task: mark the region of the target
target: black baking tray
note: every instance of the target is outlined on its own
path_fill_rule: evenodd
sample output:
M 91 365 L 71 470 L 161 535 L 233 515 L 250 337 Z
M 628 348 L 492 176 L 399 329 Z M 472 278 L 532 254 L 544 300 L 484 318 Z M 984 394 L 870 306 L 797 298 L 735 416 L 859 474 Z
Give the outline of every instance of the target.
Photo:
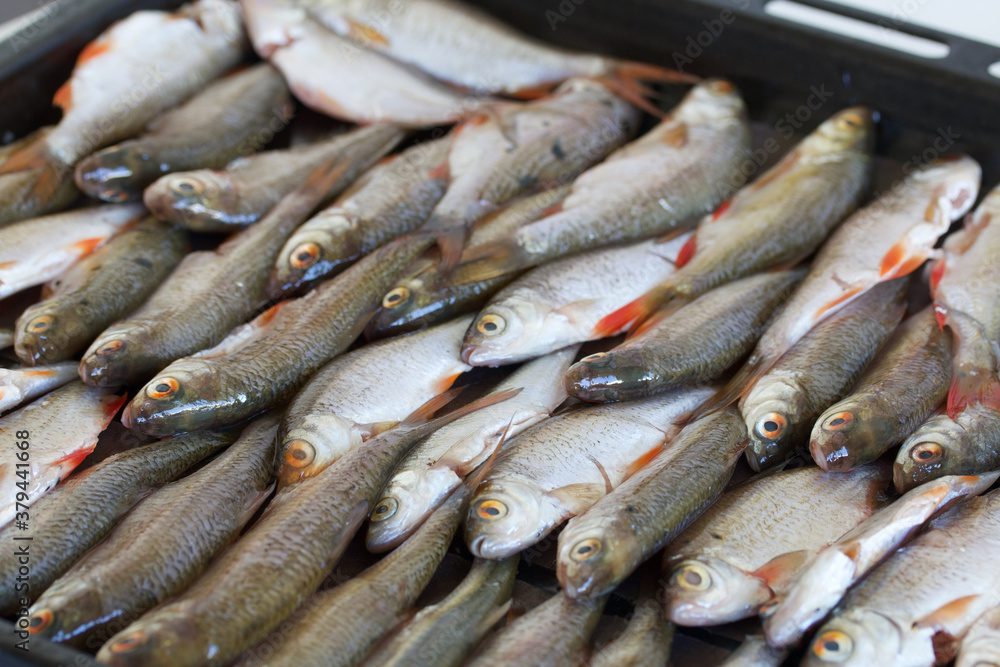
M 947 153 L 968 152 L 984 166 L 983 192 L 1000 181 L 1000 80 L 986 72 L 991 64 L 1000 61 L 1000 48 L 892 19 L 890 28 L 949 45 L 947 58 L 929 59 L 776 18 L 765 13 L 766 0 L 471 0 L 476 5 L 530 35 L 558 45 L 668 66 L 680 65 L 686 71 L 703 76 L 727 76 L 740 87 L 754 120 L 756 136 L 780 136 L 790 123 L 800 137 L 837 110 L 856 103 L 869 105 L 880 113 L 878 152 L 883 162 L 895 165 Z M 177 7 L 177 0 L 57 0 L 22 29 L 0 42 L 0 141 L 8 142 L 60 117 L 50 103 L 55 90 L 69 77 L 77 52 L 111 22 L 139 9 Z M 746 625 L 705 630 L 680 628 L 675 643 L 675 665 L 708 664 L 735 648 Z M 15 627 L 0 619 L 0 665 L 95 665 L 91 655 L 32 638 L 29 653 L 14 650 Z M 796 0 L 802 4 L 878 24 L 885 18 L 822 0 Z M 635 585 L 609 606 L 606 614 L 627 615 Z M 669 109 L 683 91 L 678 86 L 663 86 L 661 105 Z M 791 122 L 817 91 L 822 91 L 822 105 Z M 935 148 L 935 139 L 947 137 L 945 150 Z

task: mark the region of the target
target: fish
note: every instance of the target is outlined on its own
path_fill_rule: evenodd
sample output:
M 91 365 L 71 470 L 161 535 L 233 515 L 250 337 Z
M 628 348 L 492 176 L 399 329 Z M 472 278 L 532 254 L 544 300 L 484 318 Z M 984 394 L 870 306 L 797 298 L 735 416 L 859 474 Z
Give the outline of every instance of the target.
M 154 491 L 129 512 L 103 540 L 57 580 L 29 608 L 28 629 L 31 636 L 82 647 L 95 652 L 107 639 L 166 599 L 185 590 L 236 537 L 273 491 L 274 438 L 280 415 L 273 413 L 262 416 L 240 429 L 179 435 L 148 446 L 153 453 L 157 447 L 169 448 L 172 443 L 189 447 L 196 442 L 230 444 L 222 453 L 200 469 Z
M 0 369 L 0 412 L 4 412 L 34 398 L 53 390 L 77 378 L 77 364 L 73 362 L 65 362 L 51 365 L 33 368 L 24 368 Z
M 529 271 L 494 295 L 470 328 L 462 347 L 463 359 L 475 366 L 494 366 L 524 361 L 572 344 L 585 342 L 594 338 L 593 327 L 601 317 L 644 292 L 673 272 L 678 254 L 687 239 L 683 235 L 664 244 L 649 240 L 625 246 L 596 250 L 555 261 Z
M 343 120 L 360 124 L 391 123 L 406 127 L 428 127 L 453 123 L 489 101 L 488 97 L 476 98 L 452 89 L 426 75 L 381 54 L 364 48 L 328 29 L 295 3 L 279 0 L 242 0 L 247 29 L 256 52 L 284 75 L 294 95 L 306 106 L 320 113 Z
M 15 336 L 13 329 L 5 327 L 0 327 L 0 349 L 5 349 L 12 346 L 14 344 Z
M 140 136 L 101 150 L 81 160 L 75 167 L 75 181 L 80 190 L 89 196 L 109 202 L 119 202 L 141 199 L 145 188 L 167 173 L 197 168 L 221 168 L 238 156 L 255 151 L 274 135 L 273 127 L 285 127 L 295 110 L 288 89 L 281 75 L 267 64 L 259 64 L 230 74 L 211 83 L 185 102 L 155 119 Z
M 953 159 L 935 162 L 913 171 L 872 202 L 847 218 L 821 247 L 804 281 L 762 337 L 749 359 L 712 404 L 718 406 L 744 396 L 751 390 L 756 381 L 818 323 L 834 315 L 879 283 L 911 274 L 929 258 L 938 239 L 947 232 L 951 224 L 969 210 L 979 191 L 981 166 L 967 155 Z
M 990 471 L 1000 468 L 1000 412 L 984 404 L 977 404 L 967 408 L 953 419 L 944 414 L 933 416 L 921 425 L 900 447 L 894 463 L 894 478 L 897 490 L 903 493 L 925 482 L 947 475 L 973 475 Z
M 181 260 L 186 250 L 187 233 L 148 216 L 135 226 L 119 234 L 56 278 L 47 287 L 48 297 L 26 309 L 18 319 L 16 325 L 15 351 L 22 363 L 29 365 L 52 364 L 70 359 L 85 348 L 108 326 L 140 306 Z
M 721 284 L 771 268 L 793 266 L 813 253 L 846 216 L 858 205 L 868 186 L 871 175 L 874 132 L 874 113 L 866 107 L 851 107 L 831 116 L 772 167 L 699 222 L 687 253 L 689 259 L 675 274 L 641 297 L 608 316 L 598 324 L 600 331 L 612 331 L 645 320 L 661 306 L 672 301 L 694 298 Z
M 931 519 L 956 503 L 985 492 L 1000 476 L 1000 471 L 978 476 L 946 476 L 914 488 L 886 507 L 879 510 L 824 550 L 798 573 L 784 591 L 762 609 L 763 627 L 768 643 L 774 646 L 795 646 L 811 627 L 826 617 L 848 590 L 915 535 Z
M 63 110 L 63 117 L 38 147 L 43 154 L 63 165 L 72 165 L 96 150 L 137 134 L 161 113 L 178 105 L 241 61 L 248 51 L 239 4 L 231 0 L 196 0 L 173 12 L 145 10 L 135 12 L 112 25 L 81 51 L 71 76 L 56 92 L 52 102 Z M 22 161 L 19 156 L 12 156 L 11 161 Z
M 451 495 L 405 543 L 384 558 L 343 584 L 321 592 L 306 600 L 300 609 L 274 633 L 257 647 L 248 651 L 237 665 L 253 665 L 262 656 L 270 667 L 293 667 L 312 665 L 319 667 L 348 667 L 361 663 L 369 651 L 398 624 L 401 616 L 413 606 L 433 576 L 450 545 L 454 534 L 460 523 L 471 490 L 461 487 Z
M 0 299 L 24 289 L 44 283 L 58 276 L 78 261 L 138 221 L 146 213 L 140 205 L 126 204 L 85 208 L 22 221 L 0 228 Z
M 757 381 L 740 405 L 750 436 L 750 445 L 747 449 L 747 460 L 756 472 L 777 463 L 798 447 L 806 445 L 816 420 L 829 406 L 843 398 L 857 383 L 865 369 L 893 333 L 906 311 L 905 301 L 908 277 L 879 284 L 836 314 L 817 325 Z
M 305 223 L 288 239 L 278 256 L 270 277 L 269 294 L 275 299 L 291 295 L 320 280 L 331 277 L 356 260 L 393 239 L 413 231 L 422 224 L 444 194 L 448 181 L 446 174 L 438 169 L 446 160 L 451 141 L 451 134 L 419 144 L 385 160 L 362 176 L 340 200 Z
M 0 176 L 0 227 L 21 220 L 33 218 L 60 211 L 70 206 L 79 196 L 73 177 L 73 168 L 53 161 L 32 165 L 30 159 L 16 171 L 4 171 L 4 165 L 11 156 L 24 148 L 26 154 L 33 152 L 29 148 L 43 144 L 52 126 L 40 129 L 21 140 L 3 147 L 3 153 L 0 157 Z
M 762 606 L 784 591 L 793 577 L 816 558 L 816 554 L 889 504 L 890 466 L 873 464 L 848 473 L 828 473 L 816 467 L 804 467 L 762 476 L 726 493 L 696 521 L 666 547 L 662 566 L 670 581 L 666 587 L 664 608 L 668 619 L 682 626 L 717 625 L 755 616 Z
M 777 648 L 768 644 L 763 635 L 759 634 L 747 635 L 745 639 L 740 645 L 727 659 L 720 663 L 719 667 L 778 667 L 784 663 L 790 652 L 788 648 Z
M 959 232 L 948 237 L 943 248 L 943 256 L 934 263 L 931 274 L 931 291 L 938 323 L 943 328 L 947 327 L 955 341 L 952 384 L 948 394 L 947 413 L 953 419 L 971 405 L 982 404 L 1000 411 L 1000 298 L 995 287 L 1000 278 L 1000 264 L 997 260 L 1000 243 L 1000 219 L 1000 185 L 989 192 Z
M 479 281 L 535 266 L 562 256 L 607 245 L 671 233 L 689 228 L 697 217 L 714 209 L 736 190 L 742 164 L 748 163 L 751 138 L 745 105 L 733 83 L 716 78 L 696 85 L 668 115 L 647 134 L 615 151 L 602 162 L 584 172 L 572 184 L 568 197 L 557 207 L 509 239 L 499 240 L 466 253 L 452 275 L 455 282 Z
M 566 389 L 570 395 L 585 401 L 615 401 L 648 397 L 674 387 L 715 379 L 747 353 L 767 326 L 773 312 L 781 305 L 804 275 L 802 269 L 761 274 L 732 282 L 709 292 L 645 328 L 608 352 L 599 352 L 583 358 L 568 370 L 565 377 Z
M 636 604 L 627 626 L 614 640 L 599 651 L 594 652 L 590 660 L 591 667 L 665 667 L 668 663 L 675 631 L 675 626 L 664 618 L 660 605 L 653 599 L 640 599 Z
M 519 196 L 547 183 L 567 184 L 588 168 L 599 162 L 630 139 L 638 128 L 640 111 L 599 82 L 586 79 L 571 79 L 561 84 L 551 95 L 528 103 L 508 102 L 493 104 L 488 111 L 472 116 L 456 128 L 446 167 L 449 177 L 448 189 L 423 226 L 447 232 L 439 242 L 446 273 L 460 261 L 469 226 Z
M 828 621 L 820 627 L 807 649 L 802 665 L 808 667 L 836 663 L 850 667 L 864 665 L 924 665 L 945 664 L 954 657 L 958 642 L 977 618 L 1000 603 L 996 590 L 1000 580 L 1000 523 L 996 520 L 1000 509 L 1000 492 L 994 492 L 967 500 L 931 521 L 927 530 L 877 568 L 847 595 Z
M 398 461 L 417 441 L 442 426 L 479 408 L 510 398 L 514 391 L 473 402 L 429 423 L 426 418 L 452 397 L 454 393 L 433 399 L 396 428 L 374 437 L 366 447 L 350 452 L 320 474 L 279 494 L 259 521 L 202 575 L 197 583 L 113 636 L 98 652 L 97 660 L 113 666 L 134 665 L 227 665 L 266 637 L 315 591 L 334 568 Z
M 508 613 L 520 557 L 516 555 L 500 560 L 475 559 L 468 574 L 443 601 L 425 607 L 380 644 L 365 659 L 365 664 L 380 667 L 421 667 L 429 663 L 439 667 L 458 667 L 494 625 Z
M 721 495 L 747 442 L 747 432 L 743 421 L 734 409 L 728 408 L 687 425 L 673 440 L 670 446 L 613 491 L 599 500 L 585 513 L 570 520 L 558 538 L 557 576 L 566 595 L 575 599 L 591 599 L 611 591 L 640 565 L 685 529 Z
M 498 384 L 493 393 L 519 387 L 523 389 L 516 397 L 487 409 L 480 410 L 439 430 L 420 443 L 399 465 L 378 499 L 370 516 L 366 544 L 369 551 L 379 553 L 396 547 L 413 532 L 428 515 L 478 466 L 495 450 L 502 438 L 509 440 L 548 417 L 567 397 L 560 378 L 577 353 L 576 345 L 527 363 Z
M 462 373 L 471 368 L 457 357 L 461 337 L 471 318 L 466 317 L 425 331 L 368 345 L 338 357 L 319 370 L 295 396 L 284 415 L 278 437 L 279 487 L 284 487 L 315 475 L 373 436 L 394 426 L 429 399 L 449 389 Z
M 946 398 L 951 377 L 952 345 L 950 336 L 939 328 L 935 321 L 933 308 L 929 306 L 903 322 L 848 396 L 827 409 L 817 420 L 812 430 L 809 447 L 813 460 L 824 470 L 844 472 L 879 458 L 885 452 L 903 442 Z
M 506 274 L 485 280 L 466 283 L 455 283 L 441 271 L 440 256 L 424 256 L 415 261 L 396 284 L 383 298 L 381 305 L 364 332 L 366 338 L 372 340 L 429 326 L 463 313 L 477 310 L 499 289 L 513 280 L 517 273 Z M 479 221 L 472 230 L 464 252 L 474 251 L 476 247 L 513 233 L 518 228 L 537 218 L 540 214 L 563 199 L 569 191 L 569 186 L 557 186 L 523 197 Z
M 340 154 L 320 167 L 300 186 L 287 195 L 264 219 L 230 238 L 213 251 L 189 253 L 140 308 L 102 332 L 85 352 L 81 361 L 81 376 L 86 382 L 100 386 L 135 384 L 145 380 L 176 359 L 216 345 L 234 328 L 267 302 L 266 289 L 269 269 L 285 240 L 325 197 L 346 187 L 361 170 L 387 152 L 403 137 L 397 129 L 385 127 L 361 128 L 345 141 Z
M 380 297 L 402 269 L 434 241 L 432 235 L 419 238 L 400 238 L 367 256 L 343 273 L 302 297 L 277 303 L 245 325 L 239 326 L 215 346 L 174 361 L 150 380 L 125 408 L 122 419 L 127 427 L 148 435 L 164 435 L 231 424 L 292 398 L 307 380 L 327 362 L 347 349 L 360 334 Z
M 988 667 L 1000 663 L 1000 605 L 985 614 L 976 621 L 962 640 L 957 658 L 955 662 L 955 667 Z
M 583 514 L 596 503 L 622 485 L 634 471 L 665 449 L 669 449 L 680 428 L 673 423 L 710 395 L 710 388 L 697 387 L 680 390 L 644 401 L 587 407 L 549 418 L 508 442 L 473 497 L 465 524 L 465 541 L 474 556 L 495 559 L 507 557 L 539 542 L 564 521 Z
M 5 547 L 0 557 L 0 574 L 12 582 L 18 573 L 17 537 L 30 534 L 32 551 L 30 589 L 18 594 L 12 587 L 0 595 L 0 608 L 5 614 L 14 612 L 22 606 L 20 597 L 32 601 L 104 537 L 129 510 L 154 490 L 176 478 L 201 460 L 220 450 L 235 440 L 235 434 L 201 432 L 133 448 L 111 456 L 99 463 L 71 476 L 36 502 L 30 510 L 30 533 L 17 530 L 13 523 L 0 528 L 0 543 Z
M 558 592 L 549 599 L 506 626 L 486 642 L 484 648 L 477 652 L 466 664 L 470 667 L 501 667 L 509 665 L 549 665 L 556 666 L 580 664 L 585 656 L 591 636 L 600 618 L 609 596 L 605 595 L 578 600 Z
M 30 519 L 29 507 L 71 473 L 95 447 L 98 437 L 111 421 L 126 399 L 125 393 L 118 395 L 113 390 L 89 387 L 78 381 L 73 381 L 0 418 L 0 433 L 4 457 L 0 470 L 3 491 L 0 495 L 0 527 L 13 520 L 28 523 Z
M 619 60 L 596 54 L 569 51 L 525 36 L 492 16 L 469 5 L 447 0 L 417 0 L 398 7 L 387 0 L 373 2 L 362 0 L 306 0 L 300 4 L 327 27 L 363 46 L 412 65 L 445 82 L 471 91 L 522 97 L 538 95 L 562 80 L 575 76 L 596 78 L 616 84 L 624 93 L 641 90 L 639 79 L 692 83 L 698 79 L 684 73 L 643 63 Z

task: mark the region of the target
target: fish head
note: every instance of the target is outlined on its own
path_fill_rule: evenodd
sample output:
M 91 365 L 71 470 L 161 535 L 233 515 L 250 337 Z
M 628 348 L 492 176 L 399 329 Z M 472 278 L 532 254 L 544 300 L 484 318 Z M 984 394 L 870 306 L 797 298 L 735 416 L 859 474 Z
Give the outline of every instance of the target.
M 147 435 L 160 436 L 192 431 L 217 425 L 218 418 L 224 419 L 225 410 L 242 401 L 239 395 L 225 396 L 216 400 L 207 400 L 203 397 L 218 393 L 211 390 L 220 384 L 213 367 L 204 361 L 194 356 L 175 362 L 161 372 L 144 386 L 126 407 L 122 416 L 122 422 L 126 427 Z
M 78 580 L 68 579 L 47 591 L 45 596 L 29 608 L 28 631 L 32 638 L 41 638 L 63 643 L 78 643 L 79 638 L 94 624 L 94 620 L 107 616 L 98 590 Z
M 665 610 L 668 619 L 682 626 L 701 626 L 728 623 L 755 615 L 760 607 L 773 597 L 773 593 L 765 581 L 716 558 L 704 556 L 679 562 L 674 568 L 667 585 Z
M 802 142 L 801 146 L 804 153 L 816 155 L 827 155 L 852 152 L 870 153 L 874 144 L 875 114 L 869 107 L 855 106 L 840 111 L 821 123 L 819 127 Z
M 213 656 L 204 654 L 213 652 L 214 646 L 209 646 L 207 651 L 198 643 L 189 640 L 198 635 L 195 618 L 173 610 L 168 613 L 164 610 L 152 618 L 148 617 L 130 625 L 114 636 L 98 650 L 97 659 L 100 663 L 118 667 L 156 667 L 174 664 L 204 664 Z
M 192 229 L 210 231 L 214 229 L 249 223 L 253 220 L 240 221 L 237 214 L 239 197 L 230 180 L 224 172 L 199 170 L 168 175 L 160 178 L 145 191 L 143 198 L 146 207 L 160 219 L 179 222 Z
M 357 235 L 358 225 L 354 217 L 340 208 L 334 211 L 321 214 L 291 237 L 280 252 L 271 277 L 271 297 L 291 295 L 299 291 L 303 285 L 338 272 L 361 255 L 361 248 Z
M 280 440 L 278 478 L 278 488 L 281 489 L 294 484 L 305 478 L 314 477 L 349 451 L 361 445 L 364 438 L 358 425 L 353 420 L 333 414 L 314 414 L 294 424 L 286 430 Z
M 463 341 L 461 356 L 466 363 L 475 366 L 494 366 L 519 362 L 537 356 L 535 349 L 544 342 L 542 328 L 547 312 L 543 306 L 526 299 L 507 299 L 502 303 L 491 304 L 481 311 L 467 332 Z
M 19 358 L 33 365 L 52 363 L 59 360 L 55 358 L 60 352 L 73 344 L 84 341 L 87 333 L 81 322 L 72 318 L 64 318 L 59 315 L 59 309 L 47 307 L 47 303 L 43 302 L 27 310 L 18 321 L 15 344 L 15 352 Z
M 501 558 L 514 554 L 535 543 L 555 525 L 556 520 L 553 505 L 536 486 L 512 480 L 488 480 L 480 486 L 470 504 L 465 525 L 465 538 L 470 551 L 477 557 L 491 559 Z
M 812 431 L 809 447 L 813 458 L 822 469 L 829 471 L 846 472 L 868 462 L 869 458 L 859 459 L 867 454 L 877 452 L 892 438 L 894 425 L 891 419 L 878 415 L 874 409 L 862 403 L 848 399 L 831 407 L 816 422 Z
M 166 169 L 166 165 L 162 165 L 139 146 L 124 144 L 107 148 L 85 158 L 76 166 L 75 173 L 76 182 L 81 191 L 88 195 L 108 202 L 117 203 L 140 199 L 146 186 L 162 176 Z
M 557 577 L 564 592 L 571 598 L 593 598 L 609 591 L 631 573 L 643 561 L 643 552 L 633 529 L 617 518 L 608 516 L 596 517 L 584 514 L 577 518 L 583 521 L 573 526 L 572 520 L 560 535 L 558 540 Z
M 903 647 L 903 634 L 898 625 L 882 614 L 858 607 L 843 615 L 835 617 L 818 630 L 808 648 L 801 664 L 805 667 L 829 667 L 833 665 L 844 667 L 871 667 L 881 665 L 914 664 L 897 662 L 897 658 Z M 933 652 L 930 662 L 925 664 L 933 664 Z
M 377 500 L 369 517 L 370 521 L 365 545 L 371 553 L 381 553 L 394 548 L 408 538 L 461 481 L 454 471 L 444 466 L 433 466 L 422 470 L 409 469 L 399 472 L 383 492 L 381 498 Z
M 425 262 L 421 260 L 419 270 L 408 277 L 402 279 L 389 291 L 384 295 L 379 308 L 365 329 L 365 337 L 371 340 L 399 334 L 427 327 L 431 322 L 444 321 L 440 314 L 443 309 L 446 313 L 450 306 L 447 296 L 447 291 L 439 288 L 438 283 L 439 275 L 435 268 L 436 262 Z
M 685 122 L 701 124 L 726 120 L 742 120 L 746 117 L 747 111 L 745 104 L 736 86 L 727 80 L 719 78 L 712 78 L 704 81 L 693 87 L 687 94 L 682 103 L 675 111 L 676 118 Z
M 121 386 L 131 384 L 146 377 L 160 368 L 163 362 L 150 352 L 158 348 L 155 344 L 155 333 L 151 325 L 129 322 L 110 327 L 95 340 L 83 355 L 80 367 L 80 377 L 86 383 L 95 386 Z
M 802 391 L 778 400 L 771 400 L 758 403 L 754 409 L 745 413 L 750 442 L 746 450 L 747 461 L 756 472 L 782 461 L 799 443 L 803 436 L 804 426 L 808 426 L 802 416 L 808 411 Z
M 646 397 L 657 390 L 649 387 L 660 378 L 647 360 L 644 348 L 619 348 L 606 352 L 599 352 L 583 358 L 568 369 L 564 376 L 564 382 L 567 393 L 585 401 L 619 401 L 636 399 Z
M 925 482 L 950 474 L 967 474 L 975 471 L 958 469 L 962 456 L 954 449 L 965 433 L 960 425 L 945 415 L 940 415 L 930 419 L 905 441 L 897 454 L 893 470 L 894 485 L 901 494 Z

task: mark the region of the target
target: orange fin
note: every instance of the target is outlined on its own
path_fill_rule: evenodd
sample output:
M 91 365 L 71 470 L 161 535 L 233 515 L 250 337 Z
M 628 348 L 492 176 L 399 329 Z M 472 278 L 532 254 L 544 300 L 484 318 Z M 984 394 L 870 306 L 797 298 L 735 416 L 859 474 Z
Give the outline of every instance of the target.
M 91 453 L 96 446 L 96 442 L 88 447 L 83 447 L 72 452 L 54 461 L 52 465 L 55 467 L 65 467 L 70 471 L 78 467 L 83 460 Z
M 958 598 L 944 605 L 915 623 L 913 628 L 929 628 L 939 631 L 944 630 L 950 625 L 961 620 L 963 616 L 969 613 L 970 609 L 982 595 L 975 594 Z M 969 619 L 970 622 L 975 619 Z
M 848 289 L 838 297 L 827 303 L 817 310 L 814 319 L 814 323 L 819 322 L 822 318 L 830 313 L 830 311 L 843 304 L 850 299 L 856 296 L 862 292 L 864 288 L 855 286 Z
M 551 83 L 543 83 L 533 86 L 525 87 L 509 93 L 512 98 L 523 100 L 530 100 L 537 99 L 544 96 L 552 91 L 555 84 Z
M 441 378 L 436 384 L 435 389 L 438 393 L 442 393 L 448 390 L 462 374 L 462 372 L 458 372 Z
M 716 221 L 730 209 L 732 204 L 732 198 L 724 202 L 712 213 L 711 220 Z
M 106 401 L 104 405 L 106 420 L 105 426 L 107 426 L 125 403 L 128 397 L 128 393 L 124 393 L 120 396 L 116 397 L 112 396 L 105 399 Z
M 663 136 L 661 140 L 664 143 L 675 148 L 682 148 L 688 143 L 688 131 L 687 124 L 683 123 L 678 123 L 671 127 Z
M 695 254 L 697 246 L 697 234 L 692 234 L 688 241 L 684 244 L 679 252 L 674 266 L 679 269 L 686 265 Z
M 687 418 L 676 423 L 683 425 L 690 423 L 706 415 L 719 411 L 748 394 L 760 378 L 770 369 L 774 361 L 760 357 L 752 356 L 730 381 L 712 397 L 694 409 Z
M 441 393 L 428 400 L 400 422 L 400 426 L 417 424 L 429 421 L 436 412 L 456 398 L 463 388 L 455 388 Z
M 0 174 L 13 173 L 33 169 L 52 167 L 54 159 L 49 150 L 44 136 L 40 136 L 11 155 L 0 167 Z
M 625 100 L 634 106 L 660 119 L 666 118 L 666 112 L 649 102 L 647 98 L 652 96 L 652 91 L 645 87 L 637 79 L 630 79 L 616 78 L 612 76 L 597 76 L 592 78 L 610 90 L 619 97 Z
M 935 319 L 938 325 L 939 329 L 943 330 L 948 323 L 948 310 L 945 306 L 935 305 Z
M 662 445 L 657 445 L 649 450 L 631 463 L 626 469 L 624 473 L 623 479 L 628 479 L 650 463 L 654 459 L 665 449 Z
M 810 559 L 814 557 L 815 553 L 809 550 L 799 550 L 777 556 L 754 572 L 753 576 L 764 580 L 772 590 L 785 588 Z
M 632 61 L 617 61 L 611 69 L 611 77 L 627 81 L 644 81 L 695 84 L 701 81 L 700 77 L 673 69 L 665 68 L 651 64 Z
M 933 263 L 929 279 L 930 289 L 932 296 L 936 291 L 937 287 L 944 275 L 946 267 L 946 263 L 944 259 L 940 259 Z
M 449 162 L 446 160 L 431 170 L 428 174 L 428 178 L 435 180 L 450 180 L 450 167 Z
M 841 549 L 841 553 L 844 555 L 854 563 L 857 564 L 858 561 L 861 554 L 861 542 L 853 542 L 847 548 Z
M 893 246 L 882 259 L 880 266 L 880 277 L 883 281 L 907 275 L 920 266 L 928 258 L 929 254 L 925 249 L 914 249 L 908 239 L 904 238 Z
M 102 243 L 106 240 L 103 236 L 96 238 L 84 239 L 70 245 L 67 249 L 69 251 L 75 253 L 81 258 L 90 254 Z
M 349 32 L 350 36 L 362 45 L 373 44 L 381 46 L 389 46 L 390 42 L 383 34 L 370 26 L 354 20 L 350 18 L 344 18 L 350 27 Z
M 98 39 L 87 44 L 80 53 L 75 64 L 79 66 L 110 51 L 113 45 L 112 41 L 105 39 Z
M 505 401 L 521 392 L 521 387 L 491 394 L 471 402 L 433 421 L 434 428 L 439 428 L 460 418 L 479 410 Z M 450 401 L 461 392 L 464 387 L 451 389 L 431 399 L 404 420 L 403 424 L 412 424 L 425 421 L 435 412 Z
M 593 330 L 594 334 L 601 337 L 607 337 L 615 335 L 627 329 L 636 327 L 646 320 L 663 305 L 672 301 L 678 296 L 671 281 L 667 280 L 649 291 L 645 294 L 606 316 L 597 323 Z
M 53 97 L 52 103 L 61 109 L 65 112 L 70 110 L 72 106 L 72 93 L 71 80 L 68 80 L 58 88 Z
M 971 404 L 983 404 L 1000 412 L 1000 380 L 993 371 L 985 370 L 976 376 L 966 375 L 959 373 L 955 374 L 949 391 L 947 407 L 948 416 L 953 419 Z

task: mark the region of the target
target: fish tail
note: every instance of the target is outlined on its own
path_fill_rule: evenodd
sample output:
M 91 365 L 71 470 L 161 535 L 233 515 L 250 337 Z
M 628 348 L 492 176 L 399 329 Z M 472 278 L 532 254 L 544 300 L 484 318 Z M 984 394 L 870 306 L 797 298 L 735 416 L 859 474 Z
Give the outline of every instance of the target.
M 38 201 L 47 202 L 54 198 L 72 171 L 71 167 L 62 163 L 53 155 L 48 146 L 45 135 L 42 135 L 15 153 L 0 166 L 0 175 L 28 171 L 33 171 L 36 175 L 35 179 L 27 193 L 26 198 Z
M 662 305 L 671 301 L 677 296 L 673 283 L 668 281 L 652 289 L 643 295 L 601 319 L 594 327 L 593 334 L 603 338 L 616 335 L 630 328 L 636 328 L 653 315 Z
M 503 239 L 480 245 L 472 248 L 462 256 L 462 261 L 454 269 L 451 274 L 453 284 L 465 284 L 487 280 L 511 273 L 530 266 L 535 263 L 521 245 L 510 239 Z
M 730 380 L 726 385 L 697 407 L 688 415 L 678 422 L 678 425 L 686 425 L 708 415 L 719 411 L 747 395 L 758 381 L 771 367 L 773 361 L 766 357 L 754 355 L 750 358 Z
M 598 76 L 595 80 L 632 105 L 660 119 L 666 117 L 666 112 L 653 104 L 646 99 L 653 96 L 653 92 L 637 80 L 619 78 L 612 76 Z
M 975 375 L 960 371 L 955 374 L 948 394 L 947 411 L 949 417 L 954 419 L 970 405 L 977 404 L 987 405 L 1000 413 L 1000 380 L 997 375 L 987 368 Z
M 682 72 L 678 70 L 640 62 L 623 60 L 615 61 L 611 69 L 610 74 L 613 78 L 630 81 L 644 81 L 691 84 L 698 84 L 703 79 L 695 75 Z

